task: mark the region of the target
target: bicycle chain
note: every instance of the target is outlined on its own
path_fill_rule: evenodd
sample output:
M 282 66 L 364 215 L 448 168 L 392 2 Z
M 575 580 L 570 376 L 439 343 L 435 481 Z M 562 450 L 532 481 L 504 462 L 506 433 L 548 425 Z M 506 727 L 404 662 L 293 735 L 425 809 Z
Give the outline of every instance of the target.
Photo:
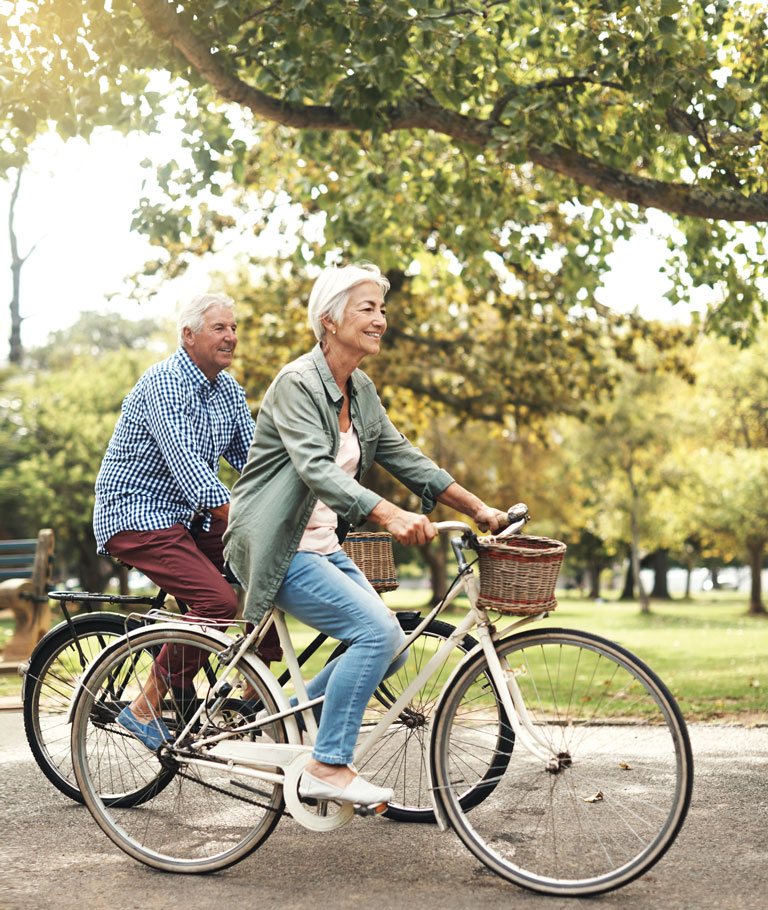
M 168 761 L 163 761 L 162 757 L 158 756 L 160 763 L 164 770 L 170 771 L 174 771 L 175 775 L 206 788 L 230 797 L 233 799 L 291 818 L 291 814 L 284 809 L 276 809 L 272 806 L 257 801 L 244 796 L 239 795 L 216 785 L 204 781 L 197 777 L 182 771 L 177 762 L 175 768 L 169 766 Z M 114 735 L 116 734 L 128 738 L 134 738 L 132 733 L 118 729 L 109 731 Z M 239 784 L 235 783 L 236 786 L 246 786 Z
M 290 818 L 293 816 L 283 808 L 278 810 L 274 807 L 257 801 L 245 796 L 238 795 L 224 788 L 202 780 L 200 778 L 182 771 L 177 765 L 175 772 L 176 775 L 199 785 L 203 787 L 230 797 L 235 800 L 243 802 Z M 168 766 L 161 762 L 164 768 Z M 244 786 L 246 785 L 234 784 L 237 786 Z M 222 765 L 223 769 L 227 766 Z

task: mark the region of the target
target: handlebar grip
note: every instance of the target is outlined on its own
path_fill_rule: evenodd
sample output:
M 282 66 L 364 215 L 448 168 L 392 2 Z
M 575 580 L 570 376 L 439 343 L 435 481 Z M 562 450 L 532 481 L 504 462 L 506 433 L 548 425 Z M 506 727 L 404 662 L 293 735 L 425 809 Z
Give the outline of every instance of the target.
M 527 521 L 530 517 L 528 507 L 525 503 L 520 502 L 512 506 L 508 511 L 508 515 L 510 523 L 524 519 Z
M 504 538 L 512 536 L 521 531 L 521 530 L 529 519 L 528 506 L 524 503 L 517 503 L 508 510 L 507 514 L 508 522 L 496 532 L 496 538 Z

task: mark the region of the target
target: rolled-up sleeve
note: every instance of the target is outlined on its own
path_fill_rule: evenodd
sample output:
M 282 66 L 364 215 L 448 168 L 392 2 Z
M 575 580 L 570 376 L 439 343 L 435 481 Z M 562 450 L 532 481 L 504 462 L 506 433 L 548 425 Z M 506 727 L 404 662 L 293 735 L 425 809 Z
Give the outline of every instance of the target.
M 336 465 L 331 430 L 324 426 L 311 389 L 305 387 L 305 381 L 300 374 L 288 372 L 279 377 L 272 402 L 272 420 L 297 474 L 314 495 L 344 519 L 352 524 L 360 524 L 383 498 L 365 487 Z
M 429 514 L 435 507 L 439 496 L 455 479 L 446 471 L 440 468 L 416 447 L 392 424 L 384 408 L 380 404 L 381 432 L 378 441 L 375 458 L 376 462 L 398 479 L 412 492 L 420 498 L 422 511 Z

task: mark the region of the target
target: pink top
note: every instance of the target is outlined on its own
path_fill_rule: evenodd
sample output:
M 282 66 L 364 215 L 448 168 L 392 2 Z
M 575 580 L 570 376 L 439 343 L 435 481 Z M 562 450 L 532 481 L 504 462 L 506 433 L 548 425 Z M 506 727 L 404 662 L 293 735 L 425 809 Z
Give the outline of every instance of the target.
M 298 550 L 307 550 L 327 555 L 341 549 L 336 532 L 338 517 L 334 511 L 318 499 L 299 544 Z M 347 432 L 340 432 L 340 441 L 339 448 L 335 461 L 340 468 L 352 476 L 357 472 L 361 456 L 360 446 L 356 430 L 352 424 Z

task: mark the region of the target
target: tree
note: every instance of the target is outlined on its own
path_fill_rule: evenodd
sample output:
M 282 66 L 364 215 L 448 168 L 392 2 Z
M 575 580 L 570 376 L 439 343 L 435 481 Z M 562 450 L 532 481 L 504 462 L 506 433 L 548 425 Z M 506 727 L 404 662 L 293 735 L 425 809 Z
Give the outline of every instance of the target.
M 159 203 L 146 202 L 136 220 L 166 249 L 203 248 L 224 223 L 210 206 L 228 182 L 258 190 L 263 225 L 289 197 L 302 204 L 304 222 L 322 226 L 322 243 L 300 243 L 298 254 L 316 262 L 328 249 L 365 255 L 405 270 L 418 250 L 444 253 L 478 286 L 491 285 L 493 276 L 523 284 L 532 299 L 550 273 L 562 280 L 569 310 L 578 301 L 588 308 L 616 236 L 626 236 L 648 206 L 673 214 L 682 233 L 670 260 L 676 295 L 688 294 L 690 284 L 719 286 L 716 327 L 746 341 L 767 306 L 755 283 L 766 268 L 764 256 L 739 255 L 741 224 L 756 224 L 753 246 L 761 247 L 768 213 L 768 179 L 765 168 L 767 73 L 763 63 L 766 22 L 754 2 L 652 0 L 639 6 L 618 0 L 509 0 L 434 0 L 298 0 L 292 4 L 259 0 L 136 0 L 82 0 L 78 3 L 31 0 L 19 6 L 0 34 L 15 76 L 4 88 L 5 160 L 18 163 L 31 139 L 52 122 L 63 135 L 87 135 L 100 124 L 129 129 L 155 129 L 165 101 L 150 73 L 163 70 L 188 130 L 186 162 L 164 161 L 158 175 L 167 196 Z M 190 199 L 198 196 L 206 205 L 193 214 Z M 393 248 L 391 222 L 401 235 Z
M 619 359 L 633 361 L 645 335 L 658 348 L 660 369 L 679 370 L 678 346 L 686 330 L 648 323 L 635 317 L 604 321 L 581 314 L 569 314 L 555 303 L 531 307 L 513 294 L 488 293 L 451 275 L 446 265 L 423 254 L 415 261 L 419 269 L 409 280 L 400 271 L 389 271 L 393 286 L 388 296 L 388 329 L 383 340 L 381 354 L 363 364 L 376 383 L 385 404 L 407 417 L 403 425 L 423 430 L 441 415 L 452 414 L 464 421 L 482 421 L 514 433 L 541 425 L 550 414 L 569 414 L 583 419 L 596 395 L 609 392 L 619 379 Z M 281 267 L 279 263 L 231 279 L 218 279 L 240 305 L 237 374 L 253 402 L 257 402 L 278 370 L 287 362 L 310 349 L 315 340 L 306 322 L 306 305 L 312 281 L 306 269 Z
M 8 225 L 11 255 L 12 293 L 10 304 L 9 363 L 18 365 L 22 362 L 23 350 L 21 338 L 21 328 L 22 320 L 20 304 L 20 291 L 21 271 L 23 266 L 34 250 L 34 246 L 23 256 L 19 253 L 18 240 L 15 229 L 15 212 L 21 185 L 22 168 L 18 166 L 10 199 L 8 215 Z
M 717 538 L 721 549 L 730 548 L 732 556 L 746 550 L 749 560 L 751 579 L 749 614 L 766 614 L 766 608 L 762 600 L 762 575 L 768 532 L 768 449 L 734 449 L 730 451 L 702 449 L 698 460 L 699 474 L 699 522 L 710 535 Z
M 764 613 L 761 587 L 765 545 L 768 540 L 768 521 L 760 485 L 764 482 L 768 440 L 767 406 L 768 396 L 768 373 L 764 352 L 768 334 L 763 327 L 754 346 L 734 356 L 734 347 L 718 339 L 708 339 L 702 346 L 696 366 L 698 392 L 690 407 L 698 426 L 697 483 L 687 497 L 699 525 L 698 533 L 706 551 L 727 560 L 746 555 L 751 571 L 750 613 Z
M 149 348 L 158 351 L 165 350 L 167 340 L 159 337 L 157 320 L 149 317 L 137 320 L 127 319 L 118 312 L 105 312 L 83 311 L 71 326 L 51 332 L 46 343 L 30 350 L 27 355 L 31 368 L 39 370 L 63 370 L 75 359 L 83 358 L 96 359 L 109 352 L 140 351 Z M 171 332 L 169 328 L 167 341 L 171 342 Z
M 628 549 L 630 562 L 625 592 L 637 592 L 643 612 L 649 612 L 649 599 L 640 578 L 642 554 L 670 547 L 676 542 L 675 524 L 668 520 L 665 508 L 659 505 L 680 482 L 681 468 L 669 455 L 681 428 L 677 400 L 680 390 L 685 384 L 681 377 L 666 376 L 658 372 L 656 359 L 650 350 L 643 370 L 622 364 L 623 379 L 614 395 L 593 407 L 590 418 L 582 424 L 564 424 L 561 451 L 569 473 L 575 478 L 574 488 L 581 499 L 573 501 L 584 523 L 583 528 L 599 540 L 609 542 L 615 550 Z
M 118 416 L 122 400 L 144 370 L 158 355 L 144 352 L 110 352 L 98 358 L 79 358 L 56 370 L 41 372 L 34 376 L 7 376 L 0 390 L 0 447 L 3 451 L 4 467 L 0 480 L 0 528 L 12 536 L 34 537 L 40 527 L 52 527 L 56 533 L 57 567 L 77 575 L 86 590 L 101 590 L 114 569 L 105 558 L 97 556 L 92 527 L 94 484 L 98 469 Z

